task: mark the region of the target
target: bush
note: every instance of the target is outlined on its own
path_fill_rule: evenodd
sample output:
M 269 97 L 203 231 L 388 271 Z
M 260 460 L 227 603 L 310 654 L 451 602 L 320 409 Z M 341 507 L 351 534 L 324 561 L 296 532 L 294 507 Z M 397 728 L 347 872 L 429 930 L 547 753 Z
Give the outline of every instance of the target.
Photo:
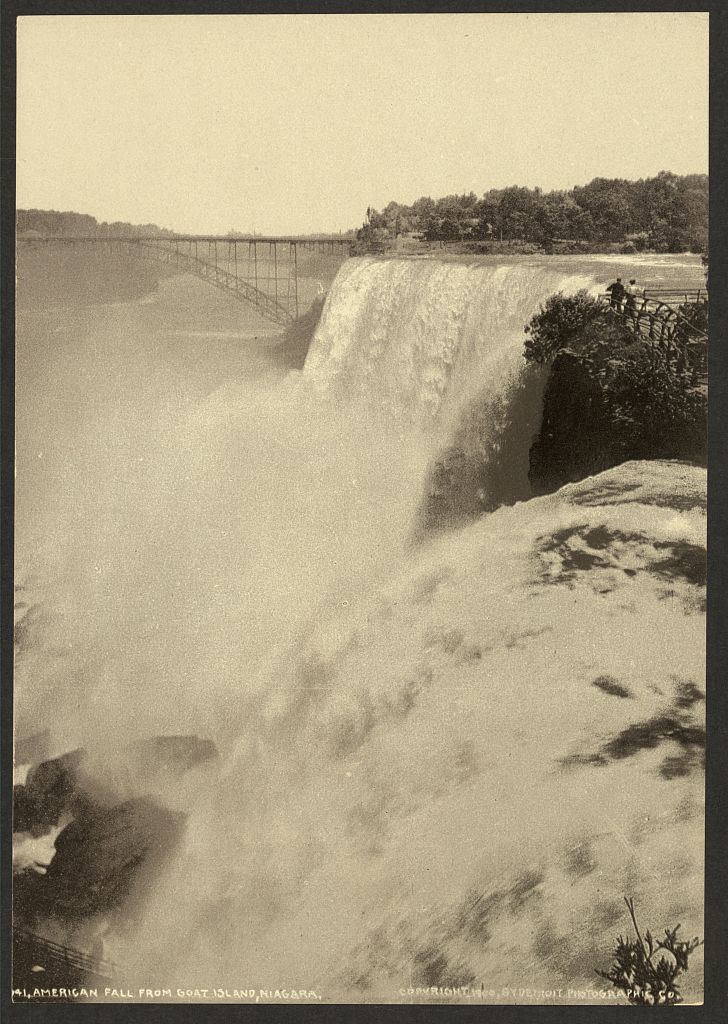
M 626 323 L 585 291 L 566 296 L 561 293 L 551 296 L 526 327 L 525 360 L 552 366 L 546 389 L 541 428 L 531 448 L 529 479 L 540 494 L 631 459 L 679 459 L 705 464 L 707 400 L 700 383 L 701 367 L 689 339 L 676 338 L 677 344 L 670 347 L 652 346 L 633 333 Z M 696 326 L 707 323 L 707 305 L 703 304 L 690 314 Z
M 581 290 L 571 295 L 565 295 L 561 292 L 549 297 L 545 304 L 524 329 L 529 336 L 525 343 L 524 354 L 527 362 L 550 363 L 559 351 L 584 351 L 591 345 L 618 346 L 634 344 L 634 337 L 628 327 L 610 313 L 608 309 L 585 290 Z
M 660 357 L 655 358 L 619 360 L 606 367 L 601 377 L 605 399 L 610 412 L 614 430 L 613 449 L 620 461 L 636 458 L 674 458 L 705 462 L 706 404 L 704 395 L 690 386 L 690 380 L 686 373 L 678 371 Z
M 628 235 L 626 241 L 632 243 L 635 248 L 633 251 L 642 252 L 647 248 L 649 241 L 649 237 L 647 232 L 643 231 Z
M 676 1005 L 683 1002 L 676 979 L 688 970 L 690 954 L 702 943 L 697 937 L 688 941 L 678 940 L 677 935 L 680 925 L 664 931 L 665 939 L 655 939 L 648 929 L 643 939 L 637 923 L 633 899 L 625 898 L 637 939 L 618 937 L 614 956 L 615 960 L 608 972 L 597 970 L 599 976 L 611 982 L 614 987 L 625 994 L 630 1003 L 637 1005 Z

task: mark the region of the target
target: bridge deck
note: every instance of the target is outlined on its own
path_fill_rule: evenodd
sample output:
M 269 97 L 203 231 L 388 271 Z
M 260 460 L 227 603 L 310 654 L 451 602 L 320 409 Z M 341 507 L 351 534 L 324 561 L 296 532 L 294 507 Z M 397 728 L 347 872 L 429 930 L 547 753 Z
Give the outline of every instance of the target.
M 328 267 L 323 276 L 333 276 L 339 265 L 351 255 L 353 240 L 339 236 L 314 238 L 288 237 L 247 237 L 178 235 L 169 237 L 155 236 L 83 236 L 18 238 L 18 246 L 33 248 L 37 246 L 90 247 L 105 252 L 116 252 L 134 258 L 148 259 L 172 264 L 207 281 L 230 294 L 240 301 L 254 306 L 262 316 L 282 326 L 288 325 L 298 317 L 300 310 L 299 281 L 302 262 Z

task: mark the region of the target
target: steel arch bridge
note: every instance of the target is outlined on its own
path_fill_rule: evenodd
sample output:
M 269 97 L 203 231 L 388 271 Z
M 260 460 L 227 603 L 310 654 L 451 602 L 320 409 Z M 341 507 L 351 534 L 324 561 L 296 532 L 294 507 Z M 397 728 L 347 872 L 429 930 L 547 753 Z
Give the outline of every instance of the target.
M 241 302 L 254 306 L 262 316 L 283 326 L 291 324 L 310 303 L 312 296 L 301 293 L 300 283 L 305 274 L 305 264 L 313 259 L 332 272 L 353 253 L 353 239 L 337 237 L 309 239 L 282 237 L 235 238 L 215 236 L 133 237 L 109 236 L 44 237 L 18 238 L 18 248 L 48 247 L 85 248 L 104 254 L 120 254 L 130 258 L 150 260 L 172 265 L 201 278 L 232 295 Z

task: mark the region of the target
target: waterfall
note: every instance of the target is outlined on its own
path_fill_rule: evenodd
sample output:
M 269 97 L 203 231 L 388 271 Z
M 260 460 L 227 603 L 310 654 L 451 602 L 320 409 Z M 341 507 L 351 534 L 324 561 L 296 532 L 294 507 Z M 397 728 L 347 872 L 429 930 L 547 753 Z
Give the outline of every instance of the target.
M 367 257 L 348 261 L 340 271 L 330 293 L 304 367 L 304 376 L 337 405 L 368 407 L 389 423 L 416 424 L 429 436 L 432 464 L 426 480 L 416 528 L 453 524 L 482 511 L 529 496 L 528 453 L 540 421 L 544 373 L 528 372 L 522 357 L 524 326 L 550 293 L 596 287 L 593 274 L 524 259 L 508 263 Z
M 447 261 L 416 258 L 386 258 L 366 257 L 350 260 L 341 268 L 330 292 L 304 367 L 304 374 L 322 390 L 344 401 L 361 398 L 397 417 L 433 419 L 454 406 L 459 407 L 486 385 L 497 391 L 516 363 L 522 348 L 524 325 L 547 296 L 559 290 L 570 292 L 595 285 L 591 274 L 569 273 L 528 261 L 508 263 Z

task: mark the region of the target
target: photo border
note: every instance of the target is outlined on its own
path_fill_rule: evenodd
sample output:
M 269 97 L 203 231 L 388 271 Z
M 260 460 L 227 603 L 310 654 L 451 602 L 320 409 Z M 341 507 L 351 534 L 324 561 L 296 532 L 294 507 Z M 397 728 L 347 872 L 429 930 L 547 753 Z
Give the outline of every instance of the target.
M 188 1024 L 212 1020 L 340 1022 L 344 1020 L 403 1021 L 442 1020 L 504 1022 L 586 1022 L 598 1024 L 623 1011 L 622 1006 L 532 1005 L 506 1006 L 332 1004 L 276 1006 L 269 1005 L 12 1003 L 10 970 L 12 826 L 12 740 L 14 455 L 15 119 L 15 25 L 17 17 L 41 15 L 321 14 L 416 13 L 645 13 L 706 12 L 710 14 L 710 291 L 708 540 L 707 707 L 705 966 L 705 1000 L 703 1006 L 681 1006 L 674 1011 L 694 1021 L 725 1021 L 728 1017 L 728 946 L 726 942 L 728 914 L 728 738 L 726 734 L 728 662 L 728 388 L 727 344 L 728 222 L 728 100 L 726 92 L 728 57 L 728 5 L 717 3 L 484 3 L 435 3 L 249 2 L 230 3 L 223 0 L 146 0 L 4 0 L 0 14 L 2 107 L 0 181 L 2 200 L 0 246 L 2 261 L 0 320 L 0 440 L 2 457 L 0 548 L 2 579 L 0 674 L 2 690 L 0 745 L 3 788 L 0 860 L 2 879 L 0 914 L 0 1015 L 5 1020 L 35 1024 L 148 1021 Z M 653 1014 L 651 1007 L 630 1007 L 630 1014 Z

